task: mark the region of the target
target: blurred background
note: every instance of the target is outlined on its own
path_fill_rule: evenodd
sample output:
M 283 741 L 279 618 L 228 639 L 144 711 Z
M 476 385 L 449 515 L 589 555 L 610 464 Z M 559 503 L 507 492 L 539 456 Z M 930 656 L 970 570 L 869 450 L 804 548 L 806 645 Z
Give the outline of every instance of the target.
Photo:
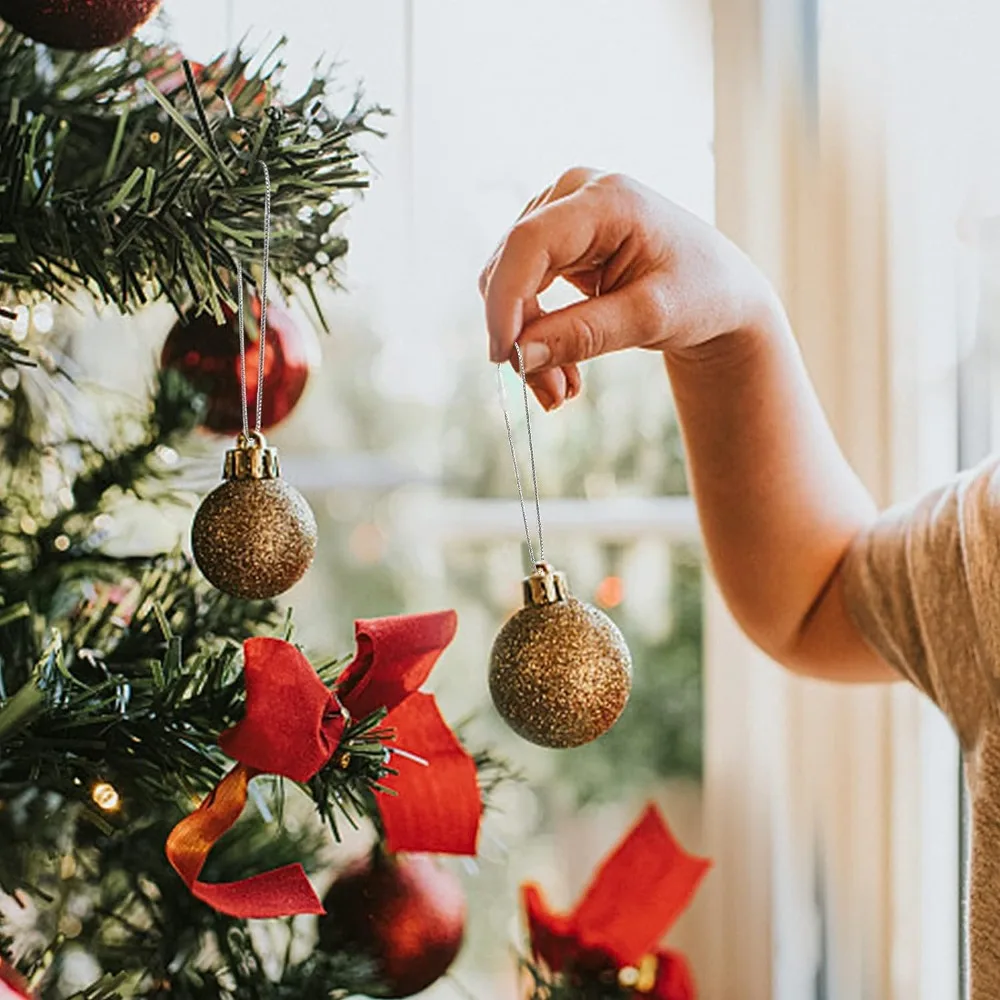
M 1000 318 L 1000 118 L 993 106 L 1000 10 L 989 0 L 519 0 L 500 5 L 442 0 L 355 2 L 165 0 L 163 26 L 190 59 L 205 62 L 238 40 L 288 37 L 286 81 L 294 91 L 319 59 L 338 62 L 347 104 L 360 84 L 369 99 L 392 109 L 385 138 L 368 142 L 374 184 L 351 211 L 342 288 L 323 297 L 332 332 L 315 336 L 314 365 L 303 401 L 273 435 L 289 478 L 308 495 L 320 520 L 320 553 L 310 576 L 289 596 L 301 639 L 313 649 L 348 650 L 354 618 L 455 606 L 461 633 L 434 681 L 447 718 L 466 719 L 476 741 L 496 743 L 529 779 L 504 790 L 487 824 L 484 855 L 467 877 L 473 921 L 455 977 L 473 997 L 513 997 L 520 882 L 539 880 L 555 903 L 568 906 L 647 799 L 657 800 L 686 848 L 715 858 L 715 869 L 670 941 L 690 957 L 705 999 L 960 998 L 963 970 L 960 918 L 963 818 L 958 749 L 938 715 L 903 688 L 850 692 L 788 679 L 748 647 L 724 612 L 705 571 L 668 387 L 655 357 L 618 356 L 587 368 L 582 399 L 533 423 L 549 554 L 579 595 L 605 608 L 624 629 L 636 661 L 636 693 L 620 725 L 605 738 L 573 754 L 539 751 L 512 737 L 489 708 L 485 663 L 496 628 L 519 604 L 524 555 L 516 493 L 476 287 L 478 271 L 525 201 L 577 163 L 631 174 L 721 227 L 755 258 L 782 290 L 831 421 L 858 470 L 885 504 L 932 484 L 992 449 L 1000 413 L 993 405 Z M 108 387 L 142 391 L 174 317 L 159 306 L 141 318 L 137 337 L 116 317 L 74 319 L 79 363 Z M 206 436 L 184 462 L 185 485 L 196 492 L 216 481 L 223 441 Z M 187 532 L 188 512 L 166 510 L 157 523 L 144 508 L 131 530 L 168 548 Z M 447 979 L 425 995 L 441 999 L 459 995 Z M 291 303 L 295 324 L 309 327 L 311 311 Z M 512 406 L 516 439 L 525 444 L 523 416 Z M 547 304 L 567 302 L 567 290 L 554 288 Z

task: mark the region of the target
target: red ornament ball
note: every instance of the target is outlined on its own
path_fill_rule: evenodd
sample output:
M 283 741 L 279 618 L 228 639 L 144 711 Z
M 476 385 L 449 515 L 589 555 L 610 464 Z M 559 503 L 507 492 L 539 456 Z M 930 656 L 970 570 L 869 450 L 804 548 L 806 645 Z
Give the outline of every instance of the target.
M 220 434 L 235 435 L 242 430 L 239 339 L 236 315 L 225 308 L 226 322 L 220 326 L 210 314 L 201 314 L 186 325 L 179 321 L 168 334 L 161 356 L 162 368 L 180 370 L 208 399 L 208 409 L 204 423 L 205 428 Z M 268 302 L 264 366 L 264 392 L 261 429 L 267 431 L 288 416 L 301 398 L 319 347 L 315 332 L 310 326 L 300 327 L 278 303 Z M 248 324 L 246 354 L 248 409 L 251 427 L 255 420 L 260 339 L 253 335 L 260 321 L 260 300 L 253 296 L 250 311 L 257 323 Z
M 32 1000 L 32 995 L 25 979 L 14 970 L 13 966 L 0 956 L 0 1000 Z
M 426 855 L 388 855 L 379 849 L 345 871 L 334 883 L 323 900 L 327 912 L 319 920 L 319 947 L 327 952 L 348 951 L 367 955 L 375 963 L 380 984 L 390 991 L 382 995 L 392 998 L 406 998 L 422 992 L 446 973 L 461 949 L 468 907 L 460 880 Z
M 37 41 L 58 49 L 86 51 L 118 44 L 130 36 L 153 15 L 160 5 L 160 0 L 0 0 L 0 17 L 17 30 Z

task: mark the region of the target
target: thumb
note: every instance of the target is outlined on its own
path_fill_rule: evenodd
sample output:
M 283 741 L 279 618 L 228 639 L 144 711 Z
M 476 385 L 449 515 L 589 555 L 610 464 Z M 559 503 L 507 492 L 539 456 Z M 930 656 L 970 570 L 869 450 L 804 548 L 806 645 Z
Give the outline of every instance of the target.
M 622 289 L 603 296 L 591 298 L 544 315 L 526 325 L 518 341 L 523 353 L 525 370 L 529 375 L 555 367 L 569 366 L 599 356 L 643 343 L 646 324 L 642 315 L 644 311 L 633 289 Z

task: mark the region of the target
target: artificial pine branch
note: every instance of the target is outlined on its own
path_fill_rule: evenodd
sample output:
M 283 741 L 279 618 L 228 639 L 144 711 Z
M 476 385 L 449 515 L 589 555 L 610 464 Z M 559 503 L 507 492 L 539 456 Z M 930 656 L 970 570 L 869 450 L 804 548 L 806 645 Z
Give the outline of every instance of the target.
M 271 270 L 286 293 L 302 287 L 315 302 L 314 281 L 336 282 L 336 265 L 348 247 L 334 224 L 346 208 L 345 193 L 368 185 L 355 141 L 362 133 L 377 133 L 370 121 L 384 111 L 356 100 L 342 116 L 329 104 L 335 83 L 330 73 L 318 74 L 300 95 L 284 101 L 278 95 L 281 44 L 256 69 L 242 50 L 188 73 L 178 54 L 132 39 L 121 48 L 83 55 L 50 51 L 7 27 L 0 29 L 0 285 L 8 302 L 46 297 L 64 303 L 81 291 L 130 313 L 164 297 L 182 314 L 209 310 L 222 320 L 221 303 L 232 303 L 232 274 L 237 256 L 249 274 L 260 259 L 264 188 L 260 160 L 267 161 L 273 185 Z M 9 340 L 0 336 L 0 351 L 10 352 Z
M 266 974 L 258 941 L 243 923 L 205 906 L 184 890 L 164 857 L 163 842 L 181 810 L 168 804 L 150 805 L 139 820 L 104 831 L 88 824 L 80 811 L 57 810 L 41 796 L 27 794 L 0 809 L 0 837 L 14 848 L 0 859 L 0 884 L 12 856 L 27 864 L 20 881 L 30 874 L 31 885 L 21 896 L 35 911 L 30 934 L 22 937 L 15 932 L 6 936 L 5 953 L 19 955 L 21 967 L 28 973 L 53 961 L 56 974 L 66 926 L 77 923 L 77 934 L 106 972 L 77 996 L 91 1000 L 123 996 L 166 997 L 199 1000 L 238 998 L 327 1000 L 331 996 L 383 994 L 372 964 L 362 957 L 343 953 L 315 953 L 302 963 L 283 962 L 277 973 Z M 212 882 L 243 878 L 249 865 L 266 870 L 305 859 L 307 870 L 315 870 L 322 844 L 315 831 L 277 828 L 250 811 L 213 850 L 204 873 Z M 48 975 L 41 993 L 48 995 L 54 976 Z M 22 850 L 30 840 L 32 851 Z
M 0 535 L 9 557 L 0 578 L 0 797 L 33 787 L 89 807 L 90 788 L 98 781 L 110 781 L 130 801 L 191 799 L 209 792 L 230 765 L 217 746 L 218 734 L 242 718 L 244 699 L 238 644 L 244 637 L 279 629 L 275 603 L 237 601 L 206 584 L 190 561 L 180 554 L 124 560 L 105 554 L 94 526 L 111 491 L 138 491 L 141 483 L 165 474 L 153 461 L 159 448 L 177 443 L 198 423 L 199 401 L 184 378 L 163 372 L 141 421 L 127 420 L 115 445 L 99 447 L 83 439 L 50 447 L 50 452 L 71 452 L 77 467 L 69 508 L 45 519 L 33 449 L 24 450 L 26 468 L 12 466 L 4 475 L 6 513 L 0 508 Z M 356 826 L 365 819 L 379 822 L 375 799 L 384 777 L 394 774 L 387 751 L 393 734 L 381 727 L 384 712 L 351 723 L 330 763 L 308 784 L 318 812 L 338 836 L 338 816 Z M 509 775 L 503 763 L 482 753 L 477 761 L 484 798 Z M 321 679 L 332 689 L 344 661 L 332 660 L 317 668 Z M 25 515 L 39 522 L 33 534 L 22 531 Z
M 123 637 L 111 636 L 105 647 L 71 647 L 56 634 L 26 683 L 8 699 L 0 699 L 0 797 L 10 797 L 32 788 L 90 807 L 91 789 L 99 782 L 111 782 L 126 802 L 189 801 L 206 794 L 233 764 L 218 748 L 218 735 L 242 718 L 245 696 L 238 646 L 233 642 L 202 635 L 195 654 L 183 657 L 181 638 L 170 630 L 167 615 L 154 599 L 147 579 L 132 622 L 119 621 L 114 627 Z M 389 761 L 393 732 L 381 727 L 384 710 L 347 726 L 329 763 L 306 785 L 320 815 L 339 839 L 338 815 L 355 826 L 366 819 L 378 824 L 375 795 L 384 793 L 383 778 L 396 774 Z M 164 653 L 150 657 L 147 643 L 137 648 L 148 655 L 124 662 L 120 650 L 133 626 L 140 636 L 148 635 L 153 620 L 166 629 Z M 476 761 L 483 766 L 483 789 L 492 792 L 509 771 L 495 758 L 481 753 Z M 88 610 L 87 620 L 108 621 L 106 608 Z M 336 666 L 318 672 L 328 686 L 335 684 Z
M 101 534 L 93 530 L 92 523 L 111 491 L 137 492 L 141 485 L 163 477 L 165 470 L 157 466 L 155 459 L 161 448 L 174 447 L 187 438 L 199 423 L 204 407 L 190 384 L 178 372 L 167 370 L 158 374 L 148 409 L 137 429 L 132 421 L 124 444 L 114 448 L 101 447 L 88 440 L 65 441 L 61 447 L 72 449 L 77 463 L 83 469 L 73 480 L 71 505 L 46 521 L 37 509 L 30 512 L 42 522 L 36 534 L 20 539 L 26 557 L 24 561 L 37 587 L 47 587 L 53 570 L 93 556 L 102 541 Z M 46 500 L 35 489 L 23 492 L 24 505 Z M 0 532 L 13 530 L 17 534 L 17 527 L 0 521 Z M 60 536 L 70 541 L 64 547 L 55 544 Z M 17 551 L 12 539 L 9 551 Z
M 22 366 L 33 365 L 29 351 L 15 339 L 11 331 L 0 325 L 0 361 L 9 364 L 17 364 Z M 0 324 L 10 324 L 17 320 L 17 312 L 0 306 Z M 8 394 L 4 387 L 0 385 L 0 398 L 5 398 Z
M 161 608 L 174 632 L 190 647 L 196 638 L 222 636 L 239 640 L 275 623 L 274 603 L 238 601 L 207 586 L 189 561 L 179 557 L 116 558 L 103 551 L 106 531 L 101 519 L 114 495 L 147 491 L 170 472 L 156 460 L 161 447 L 178 445 L 198 421 L 202 406 L 186 381 L 174 372 L 161 374 L 149 407 L 125 413 L 113 444 L 98 445 L 86 439 L 54 441 L 46 422 L 25 398 L 14 406 L 14 426 L 8 429 L 7 456 L 17 460 L 0 464 L 0 664 L 0 701 L 26 683 L 35 664 L 44 658 L 53 627 L 58 628 L 67 669 L 76 670 L 80 649 L 109 666 L 152 661 L 162 656 L 164 636 L 152 607 Z M 69 504 L 55 503 L 53 485 L 44 485 L 43 462 L 61 471 L 57 479 L 68 482 Z M 122 627 L 122 601 L 129 606 L 130 621 Z M 47 396 L 41 405 L 47 413 L 53 408 Z M 12 609 L 23 609 L 11 620 Z

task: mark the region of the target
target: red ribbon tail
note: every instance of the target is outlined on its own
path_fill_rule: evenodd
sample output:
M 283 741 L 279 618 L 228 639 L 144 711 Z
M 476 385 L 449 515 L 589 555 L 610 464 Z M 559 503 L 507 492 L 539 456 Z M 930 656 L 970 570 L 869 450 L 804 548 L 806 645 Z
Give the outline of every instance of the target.
M 285 917 L 303 914 L 324 914 L 325 910 L 300 863 L 293 863 L 280 868 L 235 882 L 210 884 L 197 881 L 190 886 L 192 895 L 222 913 L 242 919 L 261 919 Z
M 599 869 L 572 917 L 583 950 L 605 952 L 621 964 L 631 965 L 652 950 L 686 908 L 699 884 L 711 866 L 711 861 L 687 853 L 673 835 L 659 812 L 652 805 Z M 642 887 L 628 907 L 621 906 L 622 887 Z
M 475 856 L 482 813 L 482 803 L 475 763 L 444 720 L 433 696 L 418 692 L 409 696 L 386 717 L 385 726 L 395 731 L 394 745 L 404 752 L 392 754 L 391 765 L 399 773 L 384 778 L 381 784 L 398 795 L 382 794 L 377 797 L 377 805 L 383 822 L 387 848 L 392 852 L 432 853 Z
M 180 821 L 169 834 L 166 846 L 167 858 L 194 896 L 221 912 L 242 919 L 259 919 L 325 912 L 301 865 L 293 864 L 235 882 L 212 884 L 198 881 L 211 847 L 234 825 L 247 803 L 249 781 L 260 772 L 240 764 L 227 774 L 194 812 Z

